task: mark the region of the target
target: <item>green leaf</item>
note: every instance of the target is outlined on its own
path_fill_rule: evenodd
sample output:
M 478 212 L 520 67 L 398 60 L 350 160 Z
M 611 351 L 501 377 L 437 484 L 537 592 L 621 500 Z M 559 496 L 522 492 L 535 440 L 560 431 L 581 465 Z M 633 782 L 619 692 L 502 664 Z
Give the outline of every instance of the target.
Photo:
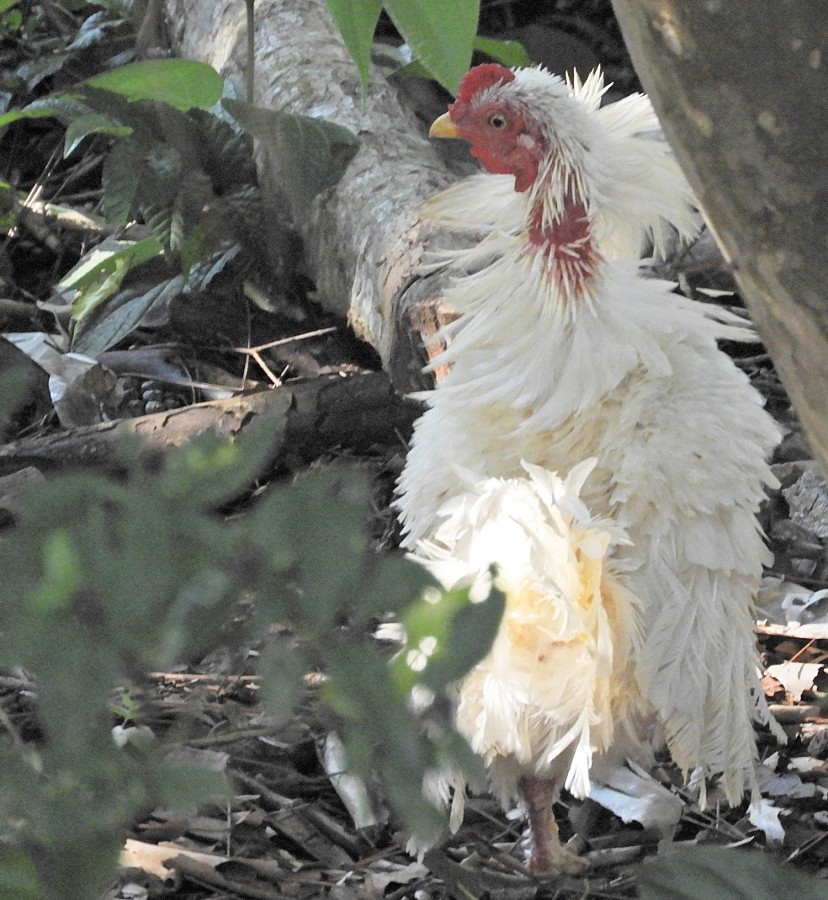
M 31 608 L 38 612 L 47 612 L 68 607 L 74 594 L 83 582 L 83 570 L 79 555 L 68 532 L 64 528 L 59 528 L 47 535 L 43 547 L 43 577 L 39 586 L 30 599 Z
M 153 305 L 160 305 L 185 290 L 186 280 L 182 274 L 158 283 L 156 278 L 148 288 L 146 282 L 124 289 L 109 297 L 105 305 L 99 307 L 78 323 L 73 337 L 72 350 L 95 358 L 131 332 Z
M 92 87 L 111 91 L 122 95 L 131 101 L 142 100 L 162 101 L 183 112 L 194 107 L 207 109 L 218 102 L 222 95 L 223 79 L 210 65 L 190 60 L 170 59 L 136 62 L 89 78 L 83 83 Z
M 124 501 L 124 493 L 121 487 L 114 482 L 85 473 L 80 473 L 51 479 L 34 485 L 22 495 L 18 513 L 18 519 L 21 529 L 28 535 L 48 532 L 65 523 L 76 526 L 81 511 L 93 505 L 102 505 L 116 506 Z
M 336 476 L 326 473 L 302 478 L 289 489 L 274 490 L 259 503 L 250 520 L 251 533 L 263 556 L 277 570 L 292 567 L 301 582 L 291 607 L 291 623 L 307 637 L 318 640 L 341 615 L 343 608 L 359 591 L 363 569 L 363 554 L 366 542 L 364 524 L 367 514 L 366 481 L 352 473 L 341 473 Z M 267 597 L 262 597 L 262 609 L 270 609 L 272 604 Z M 272 608 L 278 612 L 278 601 Z
M 83 288 L 97 281 L 102 270 L 108 273 L 114 269 L 114 260 L 130 251 L 135 243 L 131 241 L 120 241 L 114 238 L 103 242 L 97 247 L 85 254 L 57 285 L 59 290 L 64 291 Z M 109 265 L 109 260 L 113 260 L 113 265 Z
M 161 644 L 154 656 L 154 664 L 163 671 L 179 662 L 188 653 L 192 653 L 195 645 L 193 623 L 214 623 L 214 627 L 205 629 L 199 636 L 203 640 L 204 631 L 216 640 L 220 619 L 219 615 L 223 603 L 230 595 L 231 579 L 228 573 L 217 568 L 205 566 L 180 588 L 175 601 L 164 620 Z M 205 652 L 214 648 L 205 645 Z
M 485 602 L 472 603 L 467 588 L 457 588 L 440 594 L 431 601 L 423 600 L 414 605 L 401 617 L 407 636 L 407 645 L 393 660 L 392 669 L 398 689 L 406 693 L 419 683 L 436 691 L 464 676 L 490 649 L 498 630 L 506 601 L 502 593 L 493 588 Z
M 826 882 L 812 878 L 790 866 L 782 866 L 769 854 L 749 850 L 714 847 L 693 847 L 645 862 L 638 869 L 639 897 L 643 900 L 697 900 L 708 897 L 717 900 L 776 900 L 783 897 L 790 897 L 799 900 L 824 900 L 826 893 Z
M 147 226 L 155 238 L 161 242 L 167 254 L 178 255 L 187 236 L 192 234 L 200 221 L 215 217 L 213 213 L 216 206 L 221 206 L 222 201 L 215 197 L 207 174 L 199 167 L 186 164 L 179 153 L 173 148 L 164 148 L 168 152 L 155 154 L 155 171 L 144 175 L 138 189 L 138 203 Z M 218 223 L 218 231 L 226 238 L 232 238 L 228 222 Z M 221 242 L 210 248 L 210 252 L 217 250 Z
M 43 900 L 44 895 L 30 857 L 4 847 L 0 847 L 0 900 Z
M 415 58 L 421 61 L 440 83 L 450 91 L 456 93 L 460 80 L 470 66 L 474 39 L 476 34 L 479 15 L 479 0 L 386 0 L 385 8 L 397 28 L 411 48 Z
M 0 0 L 0 13 L 5 12 L 21 1 L 19 0 Z
M 261 697 L 269 712 L 280 722 L 287 722 L 301 698 L 304 690 L 303 675 L 312 668 L 301 652 L 286 641 L 279 643 L 271 642 L 262 653 L 257 669 L 261 679 Z
M 179 808 L 196 806 L 209 800 L 224 799 L 229 800 L 234 795 L 225 773 L 195 765 L 182 765 L 168 762 L 158 768 L 159 800 L 165 805 Z
M 517 41 L 496 39 L 487 37 L 477 36 L 474 41 L 474 49 L 485 54 L 494 60 L 508 67 L 531 67 L 533 62 L 522 44 Z
M 230 503 L 261 475 L 272 455 L 272 437 L 269 427 L 260 430 L 246 429 L 234 445 L 211 435 L 198 436 L 165 458 L 158 491 L 175 504 L 186 504 L 195 509 L 210 511 Z
M 101 207 L 101 211 L 109 223 L 125 223 L 130 220 L 141 175 L 139 150 L 133 141 L 121 141 L 116 143 L 105 157 L 102 174 L 102 184 L 104 195 Z
M 295 217 L 300 220 L 306 216 L 308 205 L 319 192 L 337 183 L 359 147 L 359 141 L 348 129 L 325 120 L 256 107 L 240 101 L 226 98 L 221 103 L 235 119 L 252 135 L 258 139 L 266 155 L 269 175 L 287 195 Z
M 375 554 L 367 557 L 367 570 L 363 574 L 360 589 L 354 601 L 354 614 L 363 619 L 389 612 L 396 612 L 409 607 L 414 599 L 421 596 L 426 589 L 430 587 L 436 590 L 436 581 L 422 565 L 403 557 Z
M 64 139 L 64 157 L 68 157 L 78 146 L 84 138 L 93 133 L 102 133 L 117 137 L 124 137 L 130 135 L 133 129 L 129 126 L 120 124 L 109 117 L 99 113 L 92 114 L 75 119 L 68 124 Z
M 43 109 L 28 111 L 24 109 L 14 109 L 0 115 L 0 129 L 16 121 L 24 119 L 46 118 L 54 115 L 49 109 Z
M 350 766 L 357 772 L 365 774 L 372 768 L 378 769 L 392 803 L 406 823 L 408 830 L 424 838 L 434 838 L 444 825 L 444 818 L 423 795 L 423 778 L 436 759 L 429 743 L 423 736 L 419 724 L 403 703 L 403 698 L 396 693 L 384 658 L 373 647 L 354 644 L 338 646 L 328 654 L 329 680 L 322 695 L 346 720 L 344 741 Z
M 18 10 L 5 12 L 0 21 L 0 30 L 7 36 L 19 31 L 23 23 L 23 14 Z M 3 92 L 8 97 L 12 96 L 7 92 Z
M 505 607 L 506 597 L 494 587 L 485 601 L 466 605 L 459 609 L 452 621 L 445 640 L 445 656 L 438 657 L 427 668 L 424 683 L 435 690 L 463 676 L 489 652 L 497 634 Z
M 228 247 L 229 241 L 232 237 L 228 232 L 232 224 L 230 220 L 232 213 L 222 198 L 212 206 L 207 206 L 196 224 L 185 233 L 178 247 L 182 270 L 189 281 L 195 274 L 194 270 L 206 263 L 216 262 L 230 250 L 234 249 L 234 256 L 240 249 L 238 243 Z
M 436 750 L 439 761 L 438 768 L 444 771 L 448 769 L 458 769 L 463 772 L 469 785 L 475 790 L 484 785 L 486 776 L 482 758 L 474 752 L 464 737 L 452 727 L 437 728 L 433 723 L 428 734 Z M 444 713 L 448 719 L 448 710 Z
M 407 78 L 411 77 L 415 77 L 433 80 L 436 80 L 436 76 L 420 61 L 415 59 L 411 62 L 406 64 L 397 70 L 394 74 L 398 76 Z
M 510 67 L 525 67 L 534 65 L 522 44 L 516 41 L 503 41 L 491 38 L 481 37 L 476 37 L 474 41 L 474 49 L 487 55 L 499 62 Z M 404 77 L 418 77 L 436 80 L 436 75 L 419 59 L 414 58 L 411 62 L 399 64 L 400 66 L 394 74 Z M 386 54 L 390 59 L 394 57 L 390 54 Z
M 78 294 L 72 304 L 72 317 L 77 322 L 81 321 L 102 303 L 117 291 L 130 268 L 161 254 L 164 250 L 156 238 L 150 237 L 136 242 L 107 239 L 84 256 L 59 282 L 57 290 L 64 291 L 77 290 Z
M 219 251 L 212 256 L 198 262 L 188 261 L 191 267 L 187 275 L 187 289 L 195 293 L 202 292 L 241 252 L 242 248 L 237 244 L 233 244 L 228 247 Z M 185 252 L 190 252 L 186 245 L 182 249 L 182 259 Z
M 373 38 L 382 7 L 382 0 L 327 0 L 328 9 L 343 38 L 345 44 L 358 69 L 363 94 L 367 91 L 369 76 Z
M 75 119 L 90 115 L 95 111 L 77 94 L 64 94 L 48 96 L 34 101 L 27 105 L 21 112 L 27 116 L 39 117 L 41 113 L 55 117 L 67 124 Z

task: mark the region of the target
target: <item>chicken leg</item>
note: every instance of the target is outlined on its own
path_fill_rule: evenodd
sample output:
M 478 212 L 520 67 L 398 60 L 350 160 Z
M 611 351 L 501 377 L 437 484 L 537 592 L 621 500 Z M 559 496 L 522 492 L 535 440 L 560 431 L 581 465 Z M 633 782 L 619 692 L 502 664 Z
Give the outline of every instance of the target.
M 530 831 L 531 849 L 528 863 L 530 871 L 539 875 L 573 875 L 582 873 L 588 866 L 587 861 L 562 847 L 553 808 L 558 789 L 555 781 L 534 776 L 524 776 L 520 781 L 520 789 L 526 804 Z

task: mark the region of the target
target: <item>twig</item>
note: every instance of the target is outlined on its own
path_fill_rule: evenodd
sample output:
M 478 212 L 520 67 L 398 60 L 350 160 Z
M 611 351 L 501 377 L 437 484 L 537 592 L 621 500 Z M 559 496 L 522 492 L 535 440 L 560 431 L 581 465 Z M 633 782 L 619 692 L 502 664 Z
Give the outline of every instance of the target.
M 275 374 L 261 356 L 262 351 L 278 346 L 300 341 L 321 335 L 337 331 L 338 327 L 327 327 L 303 334 L 275 340 L 255 347 L 234 347 L 232 350 L 254 360 L 274 386 L 282 385 L 282 377 Z
M 194 748 L 202 749 L 212 747 L 278 734 L 280 729 L 274 726 L 263 726 L 257 727 L 241 728 L 229 731 L 214 733 L 201 738 L 192 738 L 187 740 L 187 745 Z
M 296 342 L 338 331 L 338 327 L 334 326 L 319 329 L 288 337 L 275 340 L 253 347 L 234 347 L 233 350 L 238 353 L 251 354 L 255 352 L 260 352 L 271 348 Z
M 254 8 L 255 0 L 245 0 L 246 6 L 246 61 L 245 66 L 246 94 L 247 102 L 252 105 L 254 101 L 255 78 L 254 74 L 255 64 L 255 29 Z
M 785 862 L 789 863 L 793 861 L 803 854 L 813 849 L 828 837 L 828 831 L 815 835 L 806 840 L 798 847 L 786 858 Z

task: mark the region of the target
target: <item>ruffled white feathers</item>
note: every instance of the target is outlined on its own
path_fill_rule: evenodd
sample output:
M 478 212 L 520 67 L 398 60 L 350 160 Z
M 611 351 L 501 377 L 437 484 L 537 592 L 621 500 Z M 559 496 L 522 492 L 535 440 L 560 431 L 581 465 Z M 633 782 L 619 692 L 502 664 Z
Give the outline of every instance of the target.
M 434 364 L 451 366 L 437 390 L 423 395 L 429 407 L 417 424 L 397 500 L 408 547 L 433 556 L 442 545 L 441 571 L 465 573 L 499 560 L 513 615 L 489 661 L 465 681 L 459 721 L 506 785 L 514 781 L 513 763 L 536 768 L 560 759 L 571 785 L 580 791 L 591 753 L 607 745 L 626 712 L 614 705 L 618 690 L 637 692 L 653 707 L 665 731 L 672 754 L 682 769 L 722 775 L 728 799 L 735 803 L 752 777 L 755 748 L 752 721 L 771 722 L 756 678 L 750 603 L 768 555 L 754 519 L 766 485 L 776 483 L 766 462 L 780 432 L 745 377 L 717 347 L 717 339 L 751 340 L 750 325 L 726 312 L 679 297 L 666 282 L 642 278 L 636 256 L 649 239 L 659 251 L 672 227 L 687 237 L 697 228 L 688 187 L 665 145 L 651 135 L 657 124 L 648 100 L 638 96 L 598 109 L 603 81 L 598 73 L 571 88 L 542 70 L 521 70 L 502 89 L 539 119 L 581 184 L 600 264 L 588 295 L 572 303 L 529 251 L 529 213 L 545 183 L 515 194 L 511 175 L 477 175 L 449 189 L 423 207 L 439 226 L 475 236 L 475 246 L 440 257 L 453 279 L 442 300 L 462 314 L 447 330 L 450 346 Z M 580 493 L 580 513 L 541 499 L 539 469 L 562 474 L 565 498 Z M 628 614 L 619 632 L 605 625 L 629 600 L 624 582 L 640 601 L 641 642 L 632 641 Z M 595 463 L 579 492 L 567 476 L 588 458 Z M 496 481 L 472 495 L 459 468 Z M 581 544 L 606 535 L 604 552 L 589 556 Z M 635 682 L 619 661 L 629 652 Z M 498 554 L 505 545 L 517 548 L 506 560 Z M 534 537 L 526 522 L 544 523 Z
M 699 232 L 700 218 L 694 207 L 691 191 L 665 140 L 649 99 L 640 93 L 599 108 L 600 99 L 605 90 L 602 72 L 595 70 L 582 85 L 576 78 L 570 89 L 561 79 L 541 69 L 520 69 L 513 82 L 498 88 L 505 98 L 525 106 L 529 97 L 532 115 L 541 123 L 558 152 L 549 162 L 558 168 L 557 178 L 541 177 L 532 192 L 515 193 L 513 176 L 481 174 L 459 182 L 423 205 L 422 212 L 457 233 L 469 233 L 494 239 L 522 234 L 530 208 L 540 192 L 563 191 L 569 172 L 582 186 L 588 200 L 594 235 L 605 257 L 636 259 L 650 247 L 655 257 L 662 257 L 673 233 L 687 241 Z M 487 253 L 497 253 L 495 246 L 488 245 Z
M 617 723 L 624 723 L 640 701 L 632 670 L 633 646 L 639 639 L 636 622 L 637 602 L 610 559 L 613 548 L 628 543 L 623 531 L 610 521 L 593 520 L 578 494 L 595 461 L 590 459 L 573 468 L 565 480 L 544 469 L 524 463 L 524 477 L 482 480 L 446 504 L 433 541 L 421 541 L 414 554 L 448 587 L 470 582 L 487 594 L 492 563 L 498 568 L 494 583 L 506 596 L 506 610 L 492 650 L 459 684 L 457 726 L 487 765 L 492 782 L 505 804 L 512 798 L 521 774 L 556 775 L 575 796 L 587 796 L 593 755 L 609 752 L 616 738 Z

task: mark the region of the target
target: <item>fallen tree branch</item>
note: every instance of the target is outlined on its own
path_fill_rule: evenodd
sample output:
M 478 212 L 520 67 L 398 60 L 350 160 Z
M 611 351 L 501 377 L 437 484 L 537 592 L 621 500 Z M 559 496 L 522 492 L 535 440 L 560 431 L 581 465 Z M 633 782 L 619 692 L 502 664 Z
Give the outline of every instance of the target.
M 255 7 L 256 78 L 255 101 L 258 106 L 324 118 L 346 127 L 359 137 L 360 148 L 338 184 L 315 200 L 300 225 L 318 296 L 326 307 L 346 315 L 357 334 L 375 347 L 399 389 L 405 391 L 429 385 L 421 371 L 426 359 L 419 333 L 430 335 L 439 324 L 442 275 L 416 275 L 431 236 L 415 212 L 418 205 L 455 180 L 425 136 L 425 125 L 400 103 L 396 90 L 374 67 L 368 92 L 363 101 L 356 69 L 322 0 L 258 0 Z M 246 51 L 245 6 L 237 0 L 165 0 L 175 53 L 211 64 L 224 76 L 243 77 Z M 277 187 L 264 184 L 274 198 Z
M 387 446 L 404 441 L 421 407 L 397 395 L 385 373 L 364 372 L 345 376 L 337 374 L 291 381 L 271 390 L 197 404 L 180 409 L 18 440 L 0 447 L 0 476 L 30 466 L 47 471 L 87 467 L 117 473 L 124 469 L 123 442 L 138 439 L 142 445 L 141 458 L 148 463 L 168 449 L 208 433 L 232 441 L 248 430 L 266 429 L 272 436 L 271 466 L 306 463 L 337 448 L 363 453 L 378 445 Z

